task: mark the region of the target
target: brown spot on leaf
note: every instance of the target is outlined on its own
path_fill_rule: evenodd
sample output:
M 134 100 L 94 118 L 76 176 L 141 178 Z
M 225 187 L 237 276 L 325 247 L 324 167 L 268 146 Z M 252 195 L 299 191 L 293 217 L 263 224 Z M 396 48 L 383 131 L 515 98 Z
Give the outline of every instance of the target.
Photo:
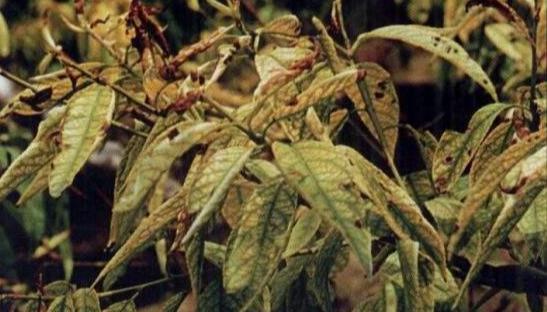
M 169 135 L 167 135 L 170 140 L 173 140 L 179 133 L 178 129 L 177 128 L 173 128 L 168 134 Z

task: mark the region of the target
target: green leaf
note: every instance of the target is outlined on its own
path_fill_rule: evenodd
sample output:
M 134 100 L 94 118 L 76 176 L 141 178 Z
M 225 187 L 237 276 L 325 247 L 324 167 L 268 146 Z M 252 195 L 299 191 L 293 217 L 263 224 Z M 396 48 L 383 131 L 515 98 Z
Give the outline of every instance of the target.
M 290 235 L 286 250 L 284 251 L 283 256 L 285 258 L 291 257 L 307 245 L 313 238 L 316 234 L 321 224 L 321 217 L 314 211 L 302 206 L 299 210 L 298 216 L 295 225 L 292 230 Z
M 0 11 L 0 58 L 3 58 L 9 56 L 10 52 L 10 39 L 9 28 L 4 17 Z
M 187 291 L 184 291 L 172 296 L 164 303 L 162 310 L 164 312 L 177 312 L 179 309 L 179 307 L 182 303 L 187 295 Z
M 107 87 L 96 84 L 93 85 L 77 93 L 68 101 L 66 115 L 62 123 L 60 152 L 55 157 L 52 164 L 52 168 L 49 177 L 49 191 L 52 197 L 59 197 L 63 190 L 72 184 L 73 179 L 92 153 L 102 141 L 110 124 L 115 104 L 115 95 L 114 91 Z
M 534 201 L 530 204 L 530 208 L 526 212 L 520 221 L 517 225 L 520 232 L 526 235 L 531 235 L 538 234 L 542 235 L 543 241 L 546 241 L 547 237 L 547 209 L 544 208 L 547 207 L 547 188 L 540 193 Z
M 117 170 L 114 185 L 114 201 L 117 201 L 124 186 L 127 177 L 131 169 L 143 148 L 147 139 L 140 136 L 134 135 L 128 142 L 125 148 L 124 153 Z M 137 125 L 136 130 L 142 130 L 145 128 Z
M 524 140 L 507 148 L 504 152 L 492 160 L 474 185 L 470 188 L 469 195 L 466 199 L 464 205 L 459 214 L 457 225 L 458 230 L 450 237 L 450 241 L 448 245 L 448 256 L 459 250 L 463 238 L 468 234 L 469 226 L 479 211 L 484 205 L 490 196 L 497 188 L 508 172 L 519 162 L 540 149 L 546 145 L 547 132 L 542 131 L 531 134 Z
M 64 280 L 60 280 L 49 283 L 45 286 L 44 286 L 43 290 L 45 295 L 52 296 L 61 296 L 71 292 L 74 290 L 73 286 L 68 282 Z
M 99 298 L 95 290 L 86 288 L 82 288 L 77 290 L 73 295 L 74 305 L 76 312 L 101 312 Z
M 423 216 L 418 206 L 412 199 L 406 191 L 402 189 L 381 171 L 353 149 L 339 145 L 339 150 L 346 156 L 351 164 L 351 173 L 354 178 L 355 183 L 361 192 L 369 197 L 375 205 L 375 212 L 382 216 L 394 233 L 401 239 L 412 239 L 418 241 L 424 250 L 441 269 L 442 274 L 446 273 L 446 262 L 444 244 L 439 234 Z
M 499 100 L 494 86 L 488 76 L 480 66 L 479 64 L 472 60 L 463 47 L 451 39 L 440 34 L 440 29 L 425 27 L 417 25 L 393 25 L 376 29 L 370 32 L 359 35 L 352 48 L 352 53 L 355 54 L 357 49 L 368 40 L 376 38 L 402 41 L 402 42 L 422 48 L 435 55 L 441 57 L 451 63 L 459 69 L 463 71 L 487 91 L 495 101 Z
M 291 287 L 299 278 L 305 267 L 310 261 L 311 256 L 307 255 L 305 256 L 300 256 L 287 259 L 287 263 L 284 268 L 276 272 L 270 282 L 270 285 L 272 297 L 272 311 L 278 311 L 285 302 L 286 297 L 291 295 Z
M 464 134 L 460 134 L 456 132 L 446 131 L 441 138 L 439 142 L 438 148 L 435 152 L 432 165 L 432 177 L 436 187 L 439 192 L 445 192 L 450 190 L 461 176 L 470 161 L 474 156 L 481 143 L 487 135 L 488 131 L 499 114 L 503 111 L 511 106 L 506 104 L 496 103 L 483 107 L 476 112 L 469 123 L 468 128 Z
M 356 254 L 363 268 L 370 268 L 372 264 L 372 259 L 370 259 L 369 238 L 355 223 L 363 214 L 363 203 L 356 192 L 351 189 L 352 182 L 350 173 L 348 169 L 348 162 L 328 143 L 308 141 L 304 141 L 291 146 L 276 142 L 272 147 L 276 163 L 282 172 L 286 181 L 303 197 L 305 201 L 327 221 L 334 225 L 345 237 Z
M 191 284 L 192 289 L 195 294 L 199 294 L 201 292 L 202 284 L 202 275 L 204 255 L 204 233 L 199 232 L 195 235 L 194 239 L 188 242 L 185 247 L 185 257 L 187 269 Z
M 208 241 L 206 241 L 204 245 L 204 257 L 210 262 L 219 268 L 222 268 L 223 264 L 224 264 L 226 252 L 226 246 L 218 244 Z
M 137 311 L 135 303 L 131 300 L 125 300 L 123 301 L 114 303 L 108 306 L 103 312 L 135 312 Z
M 410 19 L 414 22 L 420 24 L 424 24 L 427 22 L 431 10 L 433 5 L 433 0 L 410 0 L 407 5 L 407 14 Z
M 541 193 L 544 192 L 547 186 L 547 169 L 544 167 L 539 169 L 538 174 L 528 181 L 525 186 L 516 193 L 515 198 L 510 198 L 506 203 L 480 247 L 480 251 L 476 253 L 476 255 L 461 287 L 457 298 L 453 305 L 453 310 L 457 307 L 468 287 L 482 267 L 486 262 L 494 250 L 506 239 L 513 228 L 518 223 L 534 201 L 537 200 Z
M 174 161 L 192 147 L 200 142 L 212 132 L 219 129 L 220 125 L 210 122 L 205 122 L 183 121 L 167 128 L 157 135 L 157 136 L 141 153 L 128 174 L 123 189 L 114 205 L 111 224 L 110 243 L 114 242 L 118 240 L 123 241 L 128 232 L 132 229 L 135 216 L 139 212 L 138 208 L 142 205 L 148 194 L 152 191 L 154 186 L 163 174 L 168 171 Z
M 231 183 L 240 172 L 251 155 L 253 151 L 253 148 L 240 147 L 231 147 L 220 151 L 215 154 L 219 159 L 223 159 L 224 163 L 223 164 L 224 170 L 222 174 L 222 178 L 218 182 L 205 203 L 201 206 L 198 214 L 182 239 L 181 244 L 185 244 L 206 224 L 220 206 L 229 188 Z M 192 192 L 196 191 L 195 187 Z
M 37 172 L 52 160 L 56 152 L 55 140 L 54 136 L 58 129 L 58 125 L 61 121 L 65 112 L 65 107 L 59 107 L 51 111 L 45 119 L 40 124 L 36 136 L 27 148 L 10 166 L 3 174 L 0 178 L 0 200 L 6 196 L 19 185 L 29 176 Z
M 275 179 L 258 186 L 243 208 L 238 227 L 232 232 L 224 265 L 224 276 L 223 281 L 225 290 L 230 294 L 246 287 L 252 291 L 256 297 L 268 281 L 278 264 L 281 255 L 287 243 L 288 231 L 296 205 L 296 198 L 295 193 L 288 189 L 282 180 Z

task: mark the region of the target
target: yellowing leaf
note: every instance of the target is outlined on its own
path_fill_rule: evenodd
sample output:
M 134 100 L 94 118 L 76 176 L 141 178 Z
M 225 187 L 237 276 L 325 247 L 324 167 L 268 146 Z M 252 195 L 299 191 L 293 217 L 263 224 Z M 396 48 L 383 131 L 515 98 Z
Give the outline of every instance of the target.
M 407 6 L 407 13 L 409 18 L 415 23 L 422 24 L 426 23 L 429 17 L 430 11 L 433 5 L 433 0 L 410 0 Z
M 10 40 L 9 29 L 5 19 L 1 12 L 0 13 L 0 58 L 7 57 L 10 53 Z
M 232 169 L 232 165 L 240 158 L 242 153 L 249 149 L 242 147 L 232 147 L 220 151 L 212 155 L 203 166 L 199 175 L 191 188 L 188 200 L 189 213 L 195 213 L 201 210 L 201 209 L 208 200 L 211 194 L 226 177 L 226 176 Z
M 99 312 L 101 311 L 100 307 L 99 298 L 95 290 L 86 288 L 82 288 L 77 290 L 73 295 L 74 304 L 75 312 Z
M 292 230 L 290 235 L 288 244 L 286 249 L 283 254 L 283 257 L 286 258 L 290 257 L 306 246 L 312 239 L 316 234 L 321 224 L 321 217 L 314 211 L 302 206 L 300 209 L 298 218 Z
M 115 93 L 110 88 L 95 84 L 75 94 L 68 102 L 66 114 L 62 125 L 61 136 L 61 149 L 53 161 L 51 172 L 49 178 L 49 192 L 53 197 L 57 197 L 61 195 L 62 191 L 72 184 L 73 179 L 95 149 L 102 141 L 110 124 L 115 104 Z
M 494 23 L 486 26 L 484 30 L 486 35 L 491 42 L 502 52 L 515 61 L 517 66 L 522 67 L 527 70 L 531 70 L 531 50 L 528 41 L 520 35 L 515 27 L 507 23 Z
M 469 177 L 471 185 L 475 184 L 478 178 L 482 175 L 489 164 L 495 157 L 502 153 L 507 145 L 509 145 L 513 133 L 514 133 L 512 124 L 509 120 L 501 123 L 493 129 L 478 148 L 470 169 Z
M 457 307 L 467 288 L 476 276 L 479 271 L 486 262 L 496 247 L 502 243 L 506 239 L 513 228 L 521 219 L 530 206 L 547 187 L 547 169 L 544 167 L 539 170 L 538 175 L 534 177 L 521 189 L 517 193 L 515 197 L 508 200 L 500 213 L 496 219 L 489 233 L 480 246 L 480 252 L 477 252 L 472 264 L 460 289 L 459 295 L 453 305 L 453 309 Z
M 393 83 L 388 72 L 378 65 L 373 63 L 360 64 L 360 68 L 365 70 L 365 74 L 364 83 L 366 83 L 374 111 L 379 121 L 379 125 L 383 130 L 383 134 L 386 140 L 388 151 L 392 157 L 395 152 L 396 145 L 398 138 L 398 126 L 400 113 L 398 97 Z M 366 109 L 366 103 L 356 83 L 346 89 L 346 93 L 353 103 L 361 120 L 378 141 L 380 141 L 375 127 Z
M 224 287 L 228 293 L 233 293 L 246 287 L 256 295 L 262 290 L 277 267 L 281 254 L 285 248 L 287 241 L 289 225 L 292 221 L 292 217 L 295 211 L 296 203 L 296 195 L 281 179 L 274 179 L 258 186 L 245 205 L 237 228 L 232 232 L 227 249 L 226 259 L 224 265 Z
M 25 203 L 31 198 L 37 194 L 47 189 L 48 185 L 48 180 L 49 174 L 51 170 L 51 163 L 47 163 L 38 171 L 33 179 L 29 184 L 21 195 L 17 202 L 17 206 L 21 206 Z
M 402 189 L 394 182 L 376 167 L 369 162 L 353 149 L 342 146 L 338 146 L 341 154 L 345 155 L 351 164 L 350 170 L 356 185 L 362 193 L 366 195 L 372 200 L 375 205 L 375 212 L 381 215 L 392 230 L 400 239 L 412 239 L 418 241 L 426 253 L 441 269 L 442 275 L 446 274 L 445 251 L 443 242 L 439 234 L 422 215 L 419 207 L 412 199 L 406 191 Z
M 65 113 L 65 107 L 60 107 L 51 111 L 46 118 L 40 124 L 36 136 L 27 148 L 7 169 L 0 178 L 0 200 L 6 196 L 29 176 L 37 172 L 52 160 L 55 155 L 57 149 L 55 143 L 55 136 L 58 131 L 60 123 Z
M 468 236 L 469 226 L 478 213 L 478 211 L 486 202 L 490 196 L 497 188 L 506 175 L 515 165 L 528 156 L 539 150 L 546 145 L 547 132 L 541 131 L 529 135 L 525 140 L 513 145 L 491 161 L 482 174 L 471 188 L 469 194 L 459 215 L 457 225 L 458 230 L 451 236 L 448 246 L 448 254 L 451 255 L 459 250 L 461 244 L 465 242 L 464 236 Z
M 253 148 L 237 147 L 232 147 L 216 152 L 219 158 L 227 162 L 223 164 L 223 171 L 221 174 L 221 179 L 218 181 L 205 202 L 199 207 L 199 212 L 192 224 L 181 241 L 181 244 L 185 244 L 206 224 L 220 206 L 233 180 L 240 172 L 251 155 Z M 195 192 L 196 188 L 193 188 L 191 192 Z
M 538 1 L 543 1 L 539 5 L 541 6 L 539 14 L 539 20 L 537 24 L 536 44 L 538 64 L 538 72 L 546 73 L 544 72 L 547 71 L 547 40 L 544 39 L 547 37 L 547 1 L 543 0 L 535 0 Z
M 124 188 L 120 193 L 119 198 L 114 204 L 111 225 L 110 241 L 112 242 L 124 238 L 133 225 L 135 215 L 145 199 L 163 173 L 167 172 L 171 166 L 174 160 L 182 155 L 192 147 L 197 144 L 213 131 L 219 129 L 220 125 L 212 122 L 205 122 L 183 121 L 167 128 L 159 133 L 156 137 L 141 154 L 135 162 L 127 176 Z
M 331 144 L 323 142 L 304 141 L 291 146 L 276 142 L 272 146 L 276 163 L 282 172 L 288 184 L 297 190 L 307 203 L 322 216 L 325 221 L 329 222 L 342 233 L 357 256 L 361 264 L 365 269 L 369 269 L 372 263 L 370 258 L 369 241 L 370 237 L 354 224 L 363 215 L 364 205 L 356 192 L 351 189 L 352 181 L 347 162 L 334 148 Z
M 419 277 L 418 267 L 419 245 L 417 242 L 410 240 L 402 240 L 397 243 L 397 248 L 402 275 L 405 297 L 404 295 L 405 303 L 405 309 L 412 311 L 426 311 L 426 308 L 424 300 L 428 297 L 424 293 L 425 287 L 423 290 L 418 281 Z
M 499 100 L 494 86 L 488 76 L 480 66 L 480 65 L 473 61 L 463 47 L 451 39 L 443 36 L 436 30 L 432 28 L 428 28 L 415 25 L 394 25 L 380 28 L 360 35 L 352 47 L 352 52 L 355 53 L 358 48 L 368 40 L 375 38 L 396 40 L 422 48 L 446 60 L 464 72 L 469 76 L 487 91 L 495 101 Z
M 485 106 L 476 112 L 469 123 L 468 128 L 464 134 L 448 131 L 444 133 L 439 142 L 439 146 L 434 155 L 432 167 L 432 177 L 436 187 L 439 192 L 444 192 L 451 189 L 464 171 L 469 162 L 475 154 L 477 150 L 497 116 L 504 110 L 511 106 L 506 104 L 497 103 Z
M 277 110 L 276 114 L 276 118 L 282 118 L 303 111 L 322 100 L 333 96 L 338 92 L 342 91 L 354 84 L 357 80 L 358 76 L 358 70 L 354 69 L 350 69 L 313 84 L 297 96 L 296 104 L 283 107 Z

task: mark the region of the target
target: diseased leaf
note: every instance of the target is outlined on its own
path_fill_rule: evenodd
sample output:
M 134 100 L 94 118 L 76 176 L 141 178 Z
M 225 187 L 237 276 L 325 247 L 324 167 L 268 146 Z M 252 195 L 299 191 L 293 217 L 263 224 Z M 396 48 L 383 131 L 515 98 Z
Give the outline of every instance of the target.
M 316 212 L 305 207 L 301 206 L 299 210 L 298 216 L 295 225 L 291 231 L 288 244 L 286 249 L 283 254 L 283 257 L 286 258 L 290 257 L 297 253 L 300 249 L 304 248 L 312 239 L 315 235 L 321 224 L 321 218 Z
M 544 208 L 547 207 L 547 189 L 544 189 L 536 198 L 530 205 L 530 208 L 526 212 L 520 221 L 517 225 L 520 231 L 521 232 L 526 235 L 541 234 L 542 232 L 544 242 L 547 236 L 547 209 Z
M 227 249 L 226 246 L 218 244 L 208 241 L 206 241 L 204 245 L 204 257 L 210 262 L 216 266 L 220 268 L 223 266 Z
M 177 312 L 179 309 L 179 307 L 182 303 L 187 295 L 187 291 L 183 291 L 171 297 L 164 303 L 162 312 Z
M 195 236 L 193 240 L 189 241 L 185 246 L 185 256 L 186 264 L 192 288 L 193 292 L 196 294 L 200 293 L 202 289 L 202 275 L 204 255 L 204 233 L 198 232 Z
M 536 44 L 538 65 L 538 71 L 545 73 L 547 70 L 547 40 L 543 40 L 547 37 L 547 1 L 543 0 L 535 0 L 538 1 L 543 1 L 537 5 L 540 5 L 539 20 L 537 24 Z
M 424 294 L 418 280 L 419 279 L 418 264 L 418 255 L 419 245 L 417 242 L 410 240 L 400 240 L 397 245 L 397 250 L 399 255 L 399 259 L 404 287 L 405 297 L 405 310 L 412 311 L 427 311 L 424 300 L 430 294 Z
M 334 41 L 330 35 L 329 35 L 327 30 L 323 23 L 317 18 L 313 16 L 312 21 L 315 27 L 319 33 L 319 39 L 322 48 L 326 55 L 329 65 L 334 73 L 339 73 L 343 71 L 346 66 L 339 57 L 336 51 L 336 46 Z
M 29 176 L 37 172 L 52 160 L 55 155 L 57 149 L 55 143 L 55 136 L 58 131 L 58 126 L 62 119 L 65 113 L 65 107 L 60 107 L 51 111 L 46 118 L 40 124 L 36 136 L 27 148 L 7 169 L 0 178 L 0 200 L 6 196 L 19 185 Z
M 356 254 L 362 266 L 366 269 L 370 269 L 372 263 L 370 258 L 369 243 L 369 237 L 354 224 L 363 214 L 364 206 L 356 192 L 351 189 L 352 181 L 347 162 L 329 143 L 308 141 L 304 141 L 290 146 L 276 142 L 272 147 L 276 163 L 281 170 L 286 181 L 295 188 L 308 204 L 322 216 L 324 220 L 332 224 L 343 234 Z
M 225 290 L 230 294 L 246 287 L 257 296 L 268 281 L 278 264 L 281 254 L 285 248 L 287 242 L 289 226 L 296 208 L 296 194 L 289 189 L 281 179 L 275 179 L 262 184 L 257 187 L 243 208 L 241 217 L 237 228 L 232 232 L 224 265 L 224 276 L 223 281 Z
M 122 158 L 118 167 L 116 171 L 116 175 L 114 183 L 114 201 L 117 201 L 119 197 L 131 168 L 144 146 L 147 139 L 140 136 L 134 135 L 128 142 L 126 147 Z M 137 126 L 136 129 L 141 131 L 145 126 Z
M 376 29 L 370 32 L 361 34 L 355 42 L 352 48 L 352 53 L 355 54 L 356 50 L 369 39 L 375 38 L 396 40 L 422 48 L 446 60 L 464 72 L 487 91 L 495 101 L 498 101 L 496 90 L 489 77 L 480 66 L 480 65 L 473 61 L 464 48 L 450 38 L 442 36 L 437 29 L 413 25 L 393 25 Z
M 115 104 L 115 93 L 110 88 L 95 84 L 74 95 L 68 102 L 64 119 L 62 124 L 60 152 L 55 157 L 52 164 L 52 168 L 49 177 L 49 191 L 52 197 L 59 197 L 64 189 L 71 185 L 74 178 L 78 172 L 83 166 L 91 154 L 102 141 L 110 124 Z
M 507 23 L 494 23 L 486 26 L 484 30 L 486 35 L 491 42 L 502 52 L 512 59 L 518 67 L 522 67 L 526 70 L 531 70 L 531 50 L 528 41 L 520 35 L 515 27 Z
M 442 193 L 450 190 L 463 173 L 469 162 L 474 156 L 480 144 L 484 139 L 494 121 L 501 112 L 510 107 L 510 105 L 497 103 L 488 105 L 478 110 L 473 116 L 469 123 L 468 128 L 464 134 L 460 134 L 456 132 L 446 131 L 441 138 L 439 142 L 439 146 L 434 155 L 432 167 L 432 177 L 437 191 Z
M 57 297 L 52 301 L 47 310 L 47 312 L 76 312 L 73 299 L 72 294 L 68 293 L 68 294 L 61 296 Z
M 201 206 L 198 214 L 195 218 L 192 224 L 181 241 L 181 244 L 186 244 L 209 220 L 219 207 L 226 195 L 232 181 L 240 172 L 251 155 L 253 148 L 237 147 L 232 147 L 220 151 L 216 154 L 223 156 L 219 158 L 225 160 L 224 171 L 221 178 L 218 182 L 205 203 Z
M 525 140 L 511 146 L 498 156 L 491 161 L 477 181 L 471 188 L 458 217 L 457 230 L 451 237 L 448 246 L 448 254 L 451 255 L 459 250 L 463 238 L 468 234 L 469 226 L 480 208 L 484 205 L 490 196 L 496 189 L 505 176 L 515 165 L 528 156 L 539 150 L 546 145 L 547 132 L 543 131 L 530 134 Z
M 378 65 L 373 63 L 362 63 L 359 68 L 365 70 L 365 77 L 362 83 L 366 83 L 370 99 L 373 105 L 373 109 L 379 121 L 379 125 L 383 130 L 383 134 L 386 140 L 387 145 L 387 149 L 392 156 L 394 155 L 398 136 L 398 128 L 400 111 L 398 97 L 393 83 L 388 72 Z M 367 128 L 379 142 L 380 140 L 375 127 L 366 109 L 366 103 L 357 84 L 346 89 L 346 93 L 354 104 L 360 118 Z
M 155 139 L 141 153 L 138 157 L 127 176 L 125 185 L 114 205 L 111 226 L 110 242 L 123 241 L 133 225 L 135 215 L 138 213 L 138 209 L 143 203 L 149 193 L 162 174 L 168 171 L 174 160 L 183 154 L 196 144 L 197 144 L 213 131 L 219 129 L 220 125 L 212 122 L 205 122 L 183 121 L 167 128 L 159 133 Z
M 195 213 L 201 210 L 205 203 L 208 201 L 211 194 L 225 178 L 232 168 L 233 163 L 237 161 L 243 152 L 247 151 L 248 149 L 241 147 L 231 147 L 215 153 L 208 159 L 206 163 L 202 165 L 202 170 L 191 188 L 188 200 L 189 213 Z
M 531 180 L 516 193 L 515 198 L 510 198 L 505 204 L 502 210 L 496 219 L 489 233 L 480 246 L 480 252 L 477 252 L 472 264 L 461 287 L 457 298 L 453 305 L 453 309 L 458 306 L 459 302 L 462 298 L 469 285 L 473 280 L 479 271 L 486 262 L 496 247 L 505 240 L 515 225 L 519 222 L 530 206 L 547 187 L 547 169 L 544 167 L 539 169 L 537 175 L 531 178 Z
M 355 83 L 358 78 L 358 70 L 354 69 L 350 69 L 345 71 L 311 85 L 297 96 L 296 100 L 296 104 L 279 108 L 276 112 L 276 118 L 283 118 L 296 113 L 304 111 L 309 107 L 324 99 L 335 95 L 336 93 L 344 90 Z
M 73 295 L 74 304 L 75 312 L 101 312 L 99 300 L 97 293 L 93 289 L 83 288 L 77 290 Z
M 404 239 L 410 238 L 419 242 L 423 249 L 440 268 L 443 275 L 446 274 L 445 251 L 443 242 L 439 234 L 423 216 L 418 206 L 408 194 L 376 167 L 369 162 L 353 149 L 342 146 L 338 146 L 340 153 L 346 156 L 351 165 L 351 173 L 359 191 L 368 196 L 374 203 L 375 212 L 381 215 L 392 230 L 399 238 Z
M 410 0 L 407 6 L 407 13 L 409 18 L 415 23 L 422 24 L 426 23 L 429 17 L 430 11 L 433 5 L 433 0 Z
M 501 123 L 492 130 L 484 140 L 484 141 L 478 148 L 475 156 L 472 162 L 469 174 L 470 185 L 474 185 L 479 177 L 483 174 L 485 170 L 491 161 L 505 150 L 506 146 L 508 146 L 514 132 L 511 121 L 506 121 Z
M 357 306 L 352 312 L 375 312 L 379 311 L 386 312 L 398 312 L 398 306 L 396 290 L 391 282 L 387 282 L 382 288 L 382 291 L 378 294 L 368 299 Z

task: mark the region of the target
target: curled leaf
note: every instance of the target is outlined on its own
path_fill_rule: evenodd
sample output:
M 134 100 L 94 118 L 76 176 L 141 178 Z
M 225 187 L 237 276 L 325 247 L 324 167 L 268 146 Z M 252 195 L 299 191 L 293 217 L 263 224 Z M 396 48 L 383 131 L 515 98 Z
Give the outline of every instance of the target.
M 375 38 L 396 40 L 422 48 L 446 60 L 464 72 L 486 90 L 496 102 L 498 97 L 494 86 L 488 76 L 480 66 L 480 65 L 473 61 L 464 48 L 450 38 L 442 36 L 439 32 L 431 28 L 422 27 L 415 25 L 394 25 L 380 28 L 360 35 L 352 47 L 352 52 L 355 53 L 358 48 L 368 40 Z

